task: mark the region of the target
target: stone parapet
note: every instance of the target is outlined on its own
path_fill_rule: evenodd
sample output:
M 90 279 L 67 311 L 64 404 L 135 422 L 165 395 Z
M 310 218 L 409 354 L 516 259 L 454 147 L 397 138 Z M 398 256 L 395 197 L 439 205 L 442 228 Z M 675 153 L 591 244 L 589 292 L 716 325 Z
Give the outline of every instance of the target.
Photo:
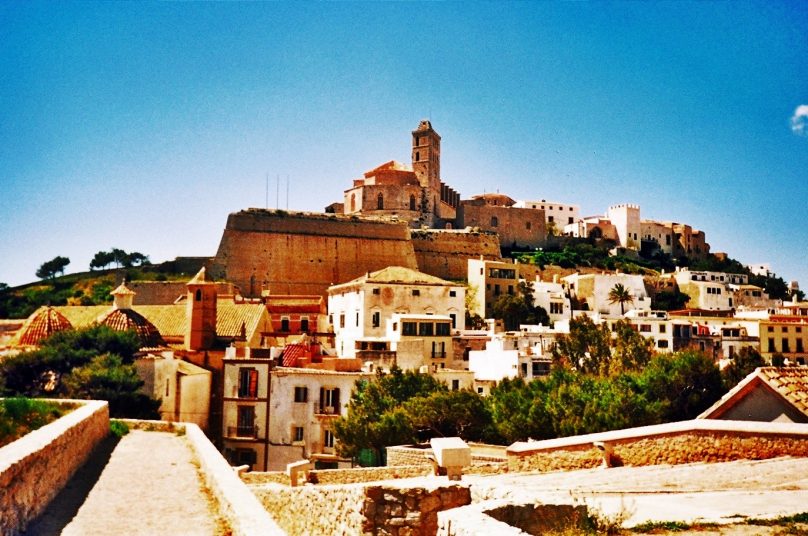
M 367 486 L 358 484 L 337 486 L 309 486 L 290 488 L 271 484 L 253 487 L 253 491 L 269 512 L 289 534 L 388 534 L 394 536 L 435 535 L 437 530 L 437 514 L 441 511 L 469 504 L 471 500 L 468 487 L 457 485 L 446 485 L 445 478 L 425 485 L 416 486 L 384 484 Z
M 769 423 L 740 421 L 695 420 L 542 441 L 514 443 L 507 450 L 509 471 L 514 472 L 570 470 L 592 468 L 603 464 L 603 453 L 594 444 L 599 443 L 612 449 L 612 462 L 617 465 L 636 466 L 667 464 L 671 465 L 701 462 L 720 462 L 747 459 L 751 460 L 768 459 L 783 456 L 808 456 L 808 425 L 787 423 Z
M 78 407 L 59 419 L 22 437 L 0 449 L 0 535 L 16 535 L 24 531 L 29 522 L 43 512 L 50 502 L 64 487 L 75 472 L 87 459 L 94 449 L 109 433 L 108 402 L 97 401 L 63 400 L 58 401 L 48 400 L 57 403 L 74 404 Z
M 269 536 L 285 534 L 258 501 L 251 491 L 240 479 L 234 470 L 222 456 L 197 425 L 190 423 L 184 423 L 185 434 L 198 461 L 207 485 L 218 500 L 222 514 L 227 520 L 234 535 L 253 536 L 265 535 Z

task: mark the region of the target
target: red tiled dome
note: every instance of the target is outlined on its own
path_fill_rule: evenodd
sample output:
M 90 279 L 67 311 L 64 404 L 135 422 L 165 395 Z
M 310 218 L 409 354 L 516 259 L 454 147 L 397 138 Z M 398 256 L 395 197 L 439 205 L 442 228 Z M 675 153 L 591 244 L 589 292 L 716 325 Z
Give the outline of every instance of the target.
M 115 308 L 104 315 L 98 321 L 99 324 L 107 326 L 117 331 L 135 330 L 140 340 L 142 347 L 155 347 L 165 345 L 160 333 L 156 327 L 147 319 L 137 312 L 131 309 L 119 309 Z
M 50 306 L 46 306 L 40 308 L 31 316 L 21 330 L 19 341 L 19 345 L 38 345 L 40 341 L 59 331 L 70 329 L 73 327 L 66 317 Z

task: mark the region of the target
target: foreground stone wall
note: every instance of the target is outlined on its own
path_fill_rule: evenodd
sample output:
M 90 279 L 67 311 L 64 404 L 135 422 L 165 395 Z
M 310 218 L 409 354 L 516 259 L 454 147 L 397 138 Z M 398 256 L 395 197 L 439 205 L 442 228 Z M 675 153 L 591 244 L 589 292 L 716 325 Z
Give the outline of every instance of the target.
M 308 486 L 293 488 L 271 485 L 257 486 L 253 488 L 255 494 L 282 528 L 290 534 L 341 534 L 345 535 L 372 534 L 387 534 L 393 536 L 435 535 L 437 531 L 438 512 L 469 504 L 471 500 L 469 488 L 458 485 L 449 485 L 445 479 L 437 480 L 433 483 L 418 487 L 378 485 Z
M 432 230 L 415 230 L 410 233 L 419 271 L 448 280 L 458 281 L 467 279 L 467 260 L 471 258 L 478 259 L 482 256 L 485 260 L 499 260 L 501 255 L 499 239 L 496 234 L 483 232 L 469 232 L 461 230 L 450 231 Z
M 211 271 L 215 278 L 223 278 L 237 285 L 244 296 L 255 297 L 267 289 L 274 294 L 301 294 L 324 295 L 330 285 L 349 281 L 368 272 L 395 265 L 418 269 L 406 222 L 386 222 L 347 216 L 250 209 L 230 214 Z
M 0 448 L 0 535 L 15 535 L 24 531 L 28 523 L 41 513 L 66 484 L 73 474 L 86 460 L 94 449 L 109 433 L 109 415 L 107 402 L 70 400 L 66 401 L 54 401 L 78 405 L 76 409 L 56 421 L 30 433 L 16 441 Z
M 673 465 L 700 462 L 721 462 L 745 459 L 753 460 L 789 456 L 808 457 L 808 426 L 788 423 L 757 423 L 742 421 L 720 421 L 696 420 L 567 438 L 514 444 L 508 450 L 508 469 L 512 472 L 573 470 L 597 467 L 603 463 L 602 453 L 592 444 L 597 441 L 606 443 L 613 448 L 615 463 L 619 465 L 636 466 L 667 464 Z
M 584 505 L 564 504 L 515 504 L 500 500 L 490 500 L 438 513 L 438 536 L 475 536 L 481 534 L 496 534 L 500 536 L 527 535 L 593 533 L 588 525 L 588 507 Z

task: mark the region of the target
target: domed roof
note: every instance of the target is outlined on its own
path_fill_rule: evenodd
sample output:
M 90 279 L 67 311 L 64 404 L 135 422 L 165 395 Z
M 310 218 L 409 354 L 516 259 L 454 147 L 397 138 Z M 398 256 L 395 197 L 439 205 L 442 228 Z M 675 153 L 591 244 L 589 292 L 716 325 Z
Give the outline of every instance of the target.
M 148 320 L 139 313 L 132 309 L 124 309 L 114 308 L 99 318 L 98 323 L 109 327 L 114 330 L 119 331 L 133 330 L 137 333 L 142 347 L 155 347 L 164 345 L 164 342 L 158 329 Z
M 488 205 L 509 207 L 514 205 L 516 201 L 506 195 L 498 193 L 485 193 L 487 194 L 476 195 L 471 198 L 477 200 L 482 200 Z
M 40 341 L 59 331 L 70 329 L 73 327 L 66 317 L 50 306 L 45 306 L 40 308 L 32 314 L 21 329 L 19 340 L 19 345 L 38 345 Z

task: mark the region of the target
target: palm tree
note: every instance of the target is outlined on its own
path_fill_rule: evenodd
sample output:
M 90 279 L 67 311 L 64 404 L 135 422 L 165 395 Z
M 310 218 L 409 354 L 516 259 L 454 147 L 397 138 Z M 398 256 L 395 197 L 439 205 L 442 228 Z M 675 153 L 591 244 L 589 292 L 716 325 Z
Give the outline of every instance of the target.
M 621 283 L 617 283 L 609 292 L 609 303 L 614 304 L 619 302 L 621 309 L 621 316 L 625 313 L 624 308 L 624 303 L 633 303 L 633 298 L 629 289 L 628 289 Z

